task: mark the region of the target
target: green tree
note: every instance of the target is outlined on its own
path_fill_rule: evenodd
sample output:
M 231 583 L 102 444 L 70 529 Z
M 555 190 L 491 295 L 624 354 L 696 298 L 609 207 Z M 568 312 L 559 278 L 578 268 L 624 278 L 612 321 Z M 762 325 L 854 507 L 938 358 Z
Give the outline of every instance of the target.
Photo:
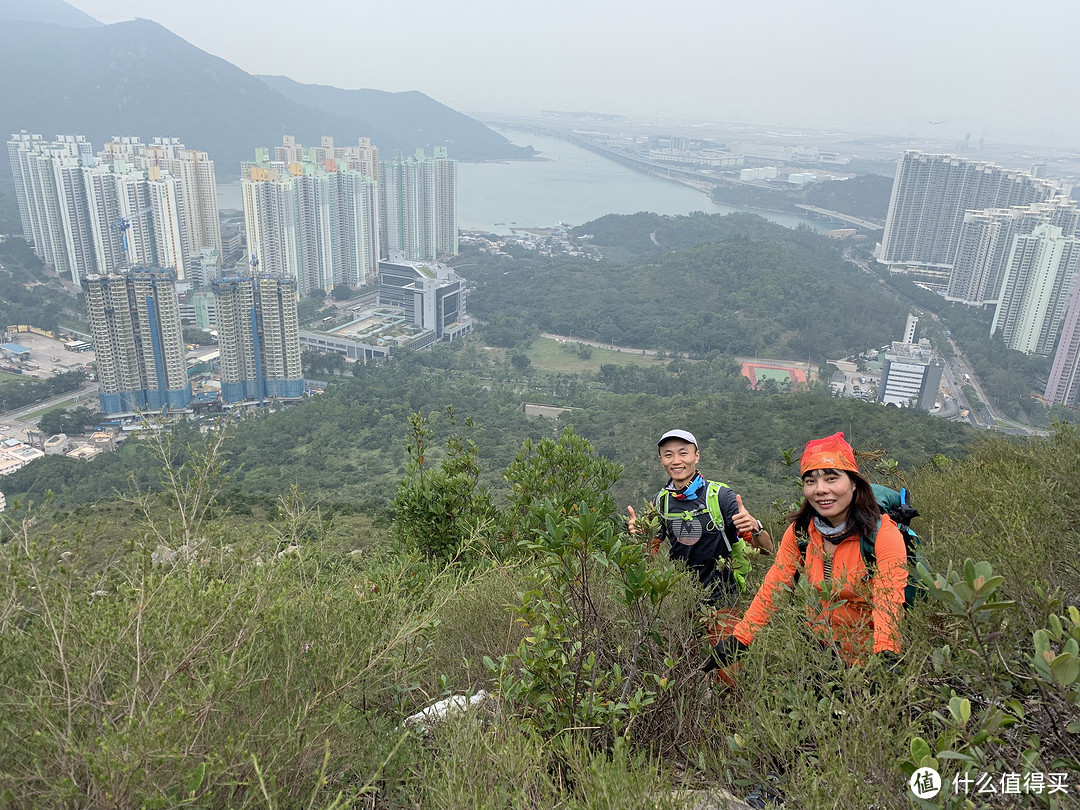
M 51 411 L 42 416 L 38 423 L 38 429 L 45 434 L 66 434 L 73 435 L 82 433 L 99 419 L 100 415 L 91 412 L 88 408 L 81 406 L 69 411 Z
M 552 508 L 559 514 L 569 514 L 583 507 L 600 517 L 611 518 L 615 511 L 615 502 L 610 488 L 621 476 L 622 466 L 597 455 L 589 442 L 574 432 L 573 427 L 565 427 L 556 440 L 545 438 L 537 442 L 526 438 L 519 453 L 503 475 L 509 489 L 504 532 L 509 540 L 524 541 L 545 522 L 545 516 Z
M 183 338 L 186 343 L 203 345 L 212 344 L 216 342 L 214 338 L 208 331 L 201 329 L 188 327 L 183 329 Z
M 393 505 L 395 517 L 393 527 L 394 535 L 407 546 L 430 557 L 450 562 L 462 559 L 473 545 L 485 543 L 494 511 L 490 493 L 479 481 L 481 471 L 476 445 L 456 432 L 447 439 L 444 457 L 436 465 L 430 455 L 435 449 L 430 445 L 434 434 L 420 413 L 409 415 L 410 441 L 408 448 L 410 458 L 406 478 L 401 481 Z M 454 423 L 453 408 L 448 407 L 446 411 L 453 427 Z M 471 420 L 465 426 L 472 427 Z
M 531 361 L 525 353 L 520 351 L 511 351 L 508 356 L 512 366 L 518 373 L 526 373 L 531 367 Z

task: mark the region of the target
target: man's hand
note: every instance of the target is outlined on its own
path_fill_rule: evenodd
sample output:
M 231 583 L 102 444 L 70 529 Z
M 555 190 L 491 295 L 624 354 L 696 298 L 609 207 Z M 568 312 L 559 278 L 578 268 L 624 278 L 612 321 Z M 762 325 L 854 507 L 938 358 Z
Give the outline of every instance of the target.
M 627 509 L 629 514 L 628 527 L 629 534 L 637 534 L 636 515 L 634 508 L 628 505 Z
M 733 517 L 733 522 L 737 530 L 740 535 L 758 531 L 758 522 L 749 512 L 744 506 L 740 495 L 736 495 L 737 510 Z
M 717 668 L 727 667 L 736 660 L 739 655 L 750 647 L 732 635 L 721 639 L 715 646 L 704 662 L 699 666 L 698 671 L 706 674 Z
M 760 522 L 750 514 L 744 506 L 740 495 L 736 495 L 736 501 L 738 509 L 733 517 L 733 523 L 740 537 L 746 538 L 751 545 L 767 553 L 773 551 L 773 544 L 770 536 L 761 526 Z

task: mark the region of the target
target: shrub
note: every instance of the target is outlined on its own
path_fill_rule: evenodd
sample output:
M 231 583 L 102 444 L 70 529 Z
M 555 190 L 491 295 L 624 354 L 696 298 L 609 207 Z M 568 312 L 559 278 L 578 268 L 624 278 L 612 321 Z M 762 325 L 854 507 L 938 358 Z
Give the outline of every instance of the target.
M 434 469 L 429 456 L 432 451 L 430 442 L 434 434 L 420 414 L 415 413 L 409 416 L 410 434 L 409 454 L 411 458 L 405 479 L 400 483 L 394 502 L 394 535 L 408 547 L 432 557 L 447 561 L 457 560 L 471 545 L 480 545 L 494 515 L 490 493 L 479 483 L 480 467 L 475 443 L 454 432 L 447 441 L 445 456 Z M 451 425 L 455 425 L 453 409 L 447 408 Z
M 575 433 L 572 427 L 566 427 L 556 440 L 544 438 L 538 442 L 526 439 L 516 457 L 504 474 L 509 490 L 504 532 L 512 545 L 516 541 L 531 542 L 533 533 L 544 528 L 548 507 L 558 515 L 568 515 L 582 503 L 592 512 L 607 519 L 615 514 L 615 502 L 609 488 L 621 477 L 622 467 L 596 454 L 588 441 Z
M 673 563 L 651 559 L 644 546 L 616 530 L 614 522 L 581 504 L 571 514 L 561 513 L 549 500 L 540 507 L 547 514 L 545 528 L 524 544 L 537 558 L 532 588 L 523 594 L 518 611 L 529 630 L 516 652 L 497 663 L 489 658 L 485 663 L 497 677 L 499 693 L 517 709 L 532 718 L 543 734 L 556 735 L 571 729 L 584 729 L 586 738 L 595 742 L 629 735 L 634 725 L 661 696 L 674 688 L 677 661 L 668 654 L 668 642 L 662 635 L 665 603 L 681 576 Z

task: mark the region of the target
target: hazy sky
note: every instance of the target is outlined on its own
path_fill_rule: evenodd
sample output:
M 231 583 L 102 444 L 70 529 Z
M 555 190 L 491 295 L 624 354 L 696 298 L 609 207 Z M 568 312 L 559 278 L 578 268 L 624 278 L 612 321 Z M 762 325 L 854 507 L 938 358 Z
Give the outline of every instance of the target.
M 283 74 L 301 82 L 395 91 L 417 89 L 460 111 L 533 113 L 543 109 L 582 110 L 691 119 L 825 127 L 959 139 L 966 133 L 993 141 L 1080 146 L 1080 58 L 1076 57 L 1080 17 L 1078 0 L 896 0 L 741 0 L 658 0 L 509 2 L 505 0 L 416 0 L 406 3 L 324 0 L 308 3 L 259 0 L 68 0 L 106 24 L 136 17 L 153 19 L 195 45 L 252 73 Z

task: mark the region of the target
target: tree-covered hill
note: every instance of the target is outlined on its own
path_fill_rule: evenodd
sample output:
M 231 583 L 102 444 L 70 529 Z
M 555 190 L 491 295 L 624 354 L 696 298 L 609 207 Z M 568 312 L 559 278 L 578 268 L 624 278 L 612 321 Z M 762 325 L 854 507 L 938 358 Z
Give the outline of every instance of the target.
M 469 305 L 480 318 L 496 322 L 511 316 L 526 332 L 530 323 L 541 330 L 625 345 L 701 354 L 718 351 L 727 356 L 806 358 L 821 362 L 899 337 L 909 308 L 871 276 L 843 260 L 835 244 L 811 231 L 786 229 L 753 215 L 694 215 L 671 217 L 641 213 L 628 216 L 610 215 L 580 227 L 575 233 L 590 234 L 596 244 L 625 248 L 636 255 L 629 263 L 558 260 L 547 262 L 531 257 L 484 264 L 461 271 L 477 284 Z
M 836 211 L 860 218 L 884 222 L 887 215 L 893 182 L 893 178 L 874 174 L 868 174 L 845 179 L 810 184 L 803 192 L 801 202 L 821 208 Z
M 893 180 L 881 174 L 869 173 L 843 179 L 827 179 L 813 182 L 797 189 L 784 183 L 761 185 L 731 182 L 723 182 L 713 187 L 712 198 L 719 203 L 760 209 L 799 213 L 798 204 L 805 204 L 836 211 L 860 218 L 883 222 L 887 214 Z M 881 166 L 865 167 L 873 171 L 881 170 Z M 807 171 L 813 172 L 815 167 L 806 167 Z
M 703 466 L 762 505 L 788 493 L 788 472 L 779 463 L 782 449 L 802 445 L 810 435 L 845 430 L 858 441 L 887 449 L 906 469 L 915 469 L 937 454 L 962 455 L 973 434 L 962 426 L 916 413 L 852 400 L 837 400 L 820 391 L 788 395 L 726 390 L 730 381 L 745 381 L 734 369 L 674 361 L 666 374 L 679 396 L 610 392 L 629 389 L 640 377 L 636 370 L 605 367 L 593 379 L 515 373 L 509 365 L 466 370 L 468 352 L 446 350 L 436 354 L 405 355 L 387 366 L 357 367 L 355 378 L 344 378 L 321 394 L 276 414 L 256 413 L 236 422 L 223 449 L 231 490 L 242 497 L 275 498 L 295 486 L 315 499 L 383 514 L 405 469 L 409 413 L 435 414 L 436 444 L 454 430 L 444 412 L 451 405 L 460 423 L 468 418 L 474 426 L 464 432 L 479 445 L 483 480 L 499 493 L 506 487 L 501 477 L 525 439 L 538 440 L 570 424 L 607 458 L 622 465 L 627 472 L 613 487 L 618 499 L 630 504 L 656 492 L 660 471 L 655 458 L 655 438 L 675 424 L 695 431 L 702 442 Z M 51 490 L 57 507 L 109 500 L 136 481 L 149 487 L 159 467 L 141 442 L 129 442 L 121 451 L 86 462 L 50 455 L 5 478 L 7 497 L 25 496 L 40 503 Z M 517 408 L 522 401 L 553 402 L 574 408 L 555 424 L 548 419 L 528 417 Z M 650 373 L 649 386 L 655 386 L 660 375 Z
M 56 329 L 61 319 L 70 316 L 81 307 L 77 297 L 68 292 L 54 275 L 47 273 L 42 263 L 26 242 L 19 238 L 13 237 L 0 242 L 0 323 L 4 326 L 16 324 L 31 324 L 47 330 Z

